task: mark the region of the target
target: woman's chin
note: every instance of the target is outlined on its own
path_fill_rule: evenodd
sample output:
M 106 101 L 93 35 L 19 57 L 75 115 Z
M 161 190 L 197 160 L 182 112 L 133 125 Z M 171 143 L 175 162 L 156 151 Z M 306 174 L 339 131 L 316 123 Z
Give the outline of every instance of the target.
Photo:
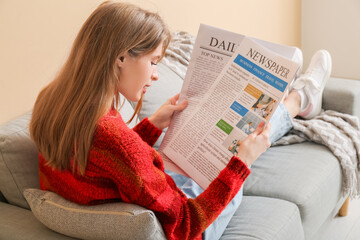
M 140 101 L 143 95 L 144 94 L 140 94 L 136 96 L 135 96 L 130 99 L 127 99 L 133 102 L 137 102 Z
M 128 100 L 133 102 L 137 102 L 140 101 L 144 94 L 142 89 L 141 91 L 140 91 L 136 94 L 131 94 L 131 96 L 128 95 L 130 94 L 123 94 L 124 97 Z

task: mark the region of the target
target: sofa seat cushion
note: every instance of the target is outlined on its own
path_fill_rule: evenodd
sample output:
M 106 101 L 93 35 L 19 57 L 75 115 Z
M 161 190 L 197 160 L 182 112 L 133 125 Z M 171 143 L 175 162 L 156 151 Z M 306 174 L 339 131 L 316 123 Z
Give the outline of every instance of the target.
M 49 229 L 36 219 L 32 212 L 29 210 L 15 206 L 6 203 L 0 202 L 0 239 L 9 239 L 13 240 L 28 239 L 40 239 L 63 240 L 67 240 L 74 239 L 61 234 L 55 232 Z
M 52 192 L 35 189 L 28 189 L 24 191 L 24 195 L 30 206 L 33 213 L 37 219 L 50 229 L 68 236 L 83 239 L 152 239 L 157 240 L 166 239 L 161 225 L 153 212 L 137 205 L 120 202 L 103 204 L 90 206 L 86 206 L 73 203 Z
M 304 239 L 304 235 L 298 208 L 295 204 L 282 200 L 264 197 L 244 196 L 241 204 L 231 220 L 220 240 L 244 239 L 249 240 L 267 240 L 271 239 L 282 240 L 300 240 Z
M 306 142 L 304 143 L 282 146 L 272 147 L 261 156 L 252 166 L 252 172 L 244 184 L 244 195 L 260 196 L 283 199 L 296 204 L 299 208 L 305 234 L 305 238 L 309 238 L 317 230 L 333 210 L 341 197 L 341 191 L 342 175 L 340 166 L 336 157 L 324 146 L 313 143 Z

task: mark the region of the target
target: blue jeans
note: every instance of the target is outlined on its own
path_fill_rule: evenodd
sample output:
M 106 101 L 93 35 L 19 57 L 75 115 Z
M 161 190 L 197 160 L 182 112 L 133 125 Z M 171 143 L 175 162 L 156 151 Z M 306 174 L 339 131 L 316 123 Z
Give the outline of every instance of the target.
M 203 240 L 216 240 L 220 238 L 235 212 L 240 205 L 242 200 L 243 192 L 243 186 L 238 193 L 212 224 L 207 228 L 203 234 Z M 274 142 L 286 134 L 292 127 L 292 120 L 286 108 L 280 103 L 270 121 L 271 123 L 271 130 L 269 139 L 272 144 Z M 178 188 L 180 188 L 183 192 L 188 198 L 195 198 L 204 191 L 204 190 L 191 179 L 181 175 L 168 170 L 166 170 L 166 173 L 171 176 L 174 180 Z

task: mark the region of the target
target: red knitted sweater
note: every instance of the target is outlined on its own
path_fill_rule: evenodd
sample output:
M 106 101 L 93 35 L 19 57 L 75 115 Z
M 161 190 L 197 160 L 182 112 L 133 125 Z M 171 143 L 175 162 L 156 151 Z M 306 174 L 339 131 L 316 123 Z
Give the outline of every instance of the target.
M 147 118 L 143 120 L 133 129 L 129 129 L 117 111 L 112 110 L 98 122 L 88 160 L 85 176 L 78 175 L 66 170 L 59 171 L 46 165 L 46 160 L 39 153 L 40 185 L 41 189 L 53 191 L 67 199 L 74 202 L 87 205 L 115 201 L 120 201 L 138 204 L 153 211 L 162 225 L 168 239 L 201 239 L 201 234 L 217 217 L 237 193 L 250 171 L 242 161 L 235 157 L 231 159 L 227 166 L 202 194 L 194 199 L 188 199 L 176 186 L 172 178 L 164 172 L 163 162 L 158 152 L 151 147 L 162 133 Z

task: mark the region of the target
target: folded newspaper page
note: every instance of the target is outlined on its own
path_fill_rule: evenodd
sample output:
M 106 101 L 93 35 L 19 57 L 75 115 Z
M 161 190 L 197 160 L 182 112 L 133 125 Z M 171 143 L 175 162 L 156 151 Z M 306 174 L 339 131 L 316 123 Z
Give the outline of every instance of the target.
M 232 155 L 237 154 L 237 147 L 246 136 L 252 132 L 261 121 L 269 121 L 294 75 L 298 66 L 290 60 L 294 54 L 295 48 L 285 46 L 248 38 L 244 36 L 201 24 L 179 100 L 187 98 L 189 102 L 188 107 L 175 115 L 159 149 L 164 159 L 165 168 L 189 176 L 195 180 L 201 187 L 206 188 L 210 183 L 226 165 Z

